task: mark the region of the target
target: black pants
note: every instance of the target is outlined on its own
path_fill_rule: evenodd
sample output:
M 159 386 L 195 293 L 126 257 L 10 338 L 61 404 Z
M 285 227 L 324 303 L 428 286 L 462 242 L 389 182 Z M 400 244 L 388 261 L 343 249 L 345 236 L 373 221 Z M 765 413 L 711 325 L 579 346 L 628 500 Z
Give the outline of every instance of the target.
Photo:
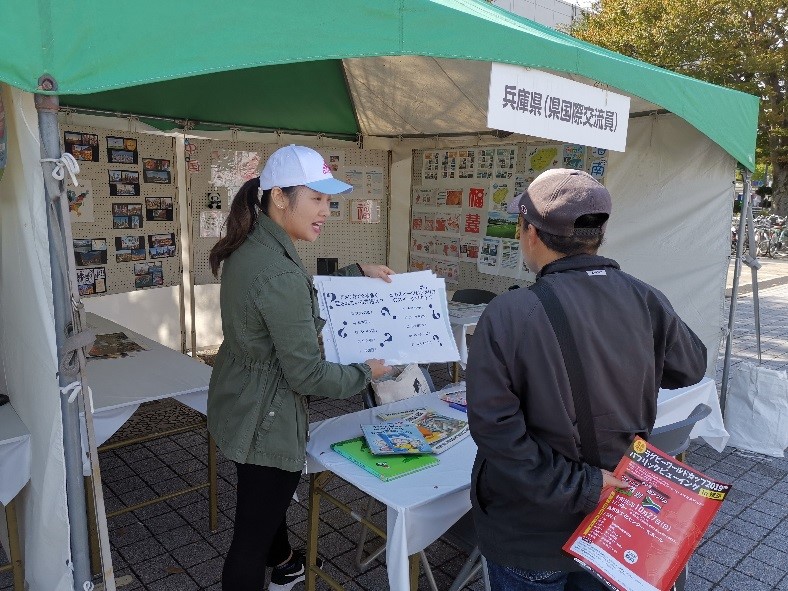
M 291 552 L 285 518 L 286 512 L 300 479 L 301 472 L 290 472 L 271 467 L 236 463 L 238 479 L 237 490 L 237 502 L 233 538 L 225 562 L 222 575 L 222 586 L 224 591 L 262 591 L 266 566 L 275 566 L 287 560 Z

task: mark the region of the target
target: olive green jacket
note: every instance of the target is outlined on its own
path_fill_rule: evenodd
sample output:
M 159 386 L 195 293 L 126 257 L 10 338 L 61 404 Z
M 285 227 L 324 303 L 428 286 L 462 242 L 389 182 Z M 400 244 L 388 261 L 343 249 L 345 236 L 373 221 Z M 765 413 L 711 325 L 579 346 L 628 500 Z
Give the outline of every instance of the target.
M 224 455 L 235 462 L 270 466 L 289 471 L 299 471 L 303 468 L 308 430 L 307 396 L 315 395 L 336 398 L 347 398 L 361 391 L 370 382 L 370 368 L 365 364 L 343 365 L 324 361 L 319 347 L 318 335 L 323 326 L 311 277 L 304 268 L 291 240 L 282 228 L 262 213 L 255 227 L 241 246 L 223 262 L 220 303 L 224 340 L 217 355 L 210 382 L 208 398 L 208 428 Z M 340 270 L 339 274 L 358 275 L 361 270 L 356 265 Z

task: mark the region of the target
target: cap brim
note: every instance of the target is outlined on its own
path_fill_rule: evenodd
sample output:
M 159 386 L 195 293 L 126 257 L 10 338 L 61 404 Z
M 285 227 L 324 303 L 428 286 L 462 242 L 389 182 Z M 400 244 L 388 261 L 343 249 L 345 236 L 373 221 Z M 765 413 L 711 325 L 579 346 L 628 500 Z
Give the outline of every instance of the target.
M 506 209 L 507 213 L 512 214 L 520 214 L 520 209 L 519 207 L 523 194 L 521 193 L 514 196 L 509 202 Z
M 328 178 L 304 184 L 309 188 L 321 193 L 329 195 L 345 194 L 353 191 L 354 187 L 351 185 L 338 180 L 334 178 Z

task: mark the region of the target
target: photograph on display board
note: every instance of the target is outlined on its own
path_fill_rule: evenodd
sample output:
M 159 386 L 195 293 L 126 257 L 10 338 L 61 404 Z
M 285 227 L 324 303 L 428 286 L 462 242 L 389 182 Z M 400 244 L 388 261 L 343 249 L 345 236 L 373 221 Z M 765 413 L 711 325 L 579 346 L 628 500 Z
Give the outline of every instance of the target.
M 101 265 L 107 263 L 107 241 L 103 238 L 75 238 L 72 240 L 76 266 L 84 266 Z
M 164 284 L 163 275 L 163 269 L 161 260 L 156 262 L 152 262 L 134 263 L 134 285 L 136 289 L 161 286 Z
M 486 236 L 497 238 L 519 239 L 518 222 L 518 214 L 510 214 L 493 211 L 488 213 Z
M 459 188 L 454 188 L 452 189 L 438 189 L 436 196 L 436 204 L 440 207 L 446 206 L 447 207 L 462 207 L 463 198 L 463 190 Z
M 142 203 L 112 203 L 113 229 L 138 229 L 143 227 Z
M 74 187 L 69 184 L 66 188 L 69 207 L 69 215 L 72 223 L 94 223 L 94 210 L 92 186 L 91 182 L 80 179 L 78 187 Z
M 148 235 L 148 244 L 150 257 L 154 259 L 157 258 L 161 258 L 174 257 L 176 253 L 175 233 L 166 233 L 164 234 L 158 234 Z
M 106 293 L 107 289 L 106 282 L 106 271 L 105 267 L 95 267 L 93 268 L 77 269 L 76 272 L 77 277 L 78 289 L 80 296 L 94 295 L 95 294 Z
M 131 262 L 146 260 L 146 252 L 144 236 L 122 236 L 115 238 L 116 262 L 120 263 L 125 262 Z
M 110 196 L 140 196 L 140 172 L 132 170 L 108 170 L 108 176 L 110 192 Z
M 133 138 L 117 137 L 109 135 L 106 139 L 107 145 L 107 155 L 109 163 L 130 164 L 138 164 L 137 140 Z
M 99 162 L 99 144 L 98 135 L 94 134 L 74 132 L 64 132 L 64 143 L 65 151 L 73 156 L 76 160 L 80 161 Z
M 166 159 L 161 159 L 143 158 L 143 179 L 145 183 L 167 184 L 171 184 L 170 160 Z
M 563 147 L 563 168 L 569 168 L 579 170 L 585 170 L 585 166 L 586 146 L 575 144 L 565 144 Z
M 151 198 L 145 197 L 146 217 L 146 221 L 173 221 L 173 198 L 169 197 L 157 197 Z

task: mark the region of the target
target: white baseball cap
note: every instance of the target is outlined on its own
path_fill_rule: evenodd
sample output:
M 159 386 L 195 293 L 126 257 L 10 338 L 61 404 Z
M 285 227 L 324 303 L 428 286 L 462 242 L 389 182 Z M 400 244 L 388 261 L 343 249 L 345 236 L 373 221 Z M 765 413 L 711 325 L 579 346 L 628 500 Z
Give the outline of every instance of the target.
M 332 176 L 330 168 L 318 152 L 308 147 L 291 144 L 275 151 L 268 159 L 260 175 L 260 188 L 265 191 L 275 187 L 290 187 L 303 185 L 321 193 L 332 195 L 348 193 L 353 190 L 353 186 L 338 180 Z

